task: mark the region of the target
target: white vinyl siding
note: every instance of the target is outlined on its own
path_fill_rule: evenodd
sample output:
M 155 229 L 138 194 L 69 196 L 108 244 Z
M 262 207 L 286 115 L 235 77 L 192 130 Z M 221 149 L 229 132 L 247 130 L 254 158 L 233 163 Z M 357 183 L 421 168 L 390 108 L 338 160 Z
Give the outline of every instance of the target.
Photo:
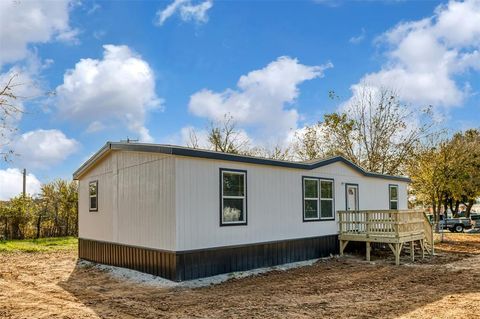
M 81 177 L 79 181 L 79 238 L 98 240 L 156 249 L 175 250 L 175 162 L 174 157 L 170 155 L 153 153 L 112 151 Z M 98 213 L 89 213 L 89 181 L 98 180 Z
M 387 189 L 392 180 L 364 176 L 343 163 L 338 162 L 308 171 L 304 170 L 234 162 L 177 156 L 175 166 L 176 170 L 175 177 L 177 244 L 178 251 L 248 244 L 338 234 L 338 227 L 335 210 L 345 210 L 345 184 L 350 183 L 358 184 L 362 190 L 359 194 L 359 207 L 363 209 L 371 209 L 384 210 L 388 209 L 388 196 L 385 201 L 379 200 L 378 190 Z M 248 192 L 247 197 L 248 207 L 248 227 L 219 227 L 220 197 L 219 172 L 221 168 L 235 169 L 248 171 Z M 317 222 L 303 222 L 303 199 L 302 176 L 323 179 L 333 179 L 334 217 Z M 398 182 L 399 190 L 399 209 L 407 209 L 407 182 Z

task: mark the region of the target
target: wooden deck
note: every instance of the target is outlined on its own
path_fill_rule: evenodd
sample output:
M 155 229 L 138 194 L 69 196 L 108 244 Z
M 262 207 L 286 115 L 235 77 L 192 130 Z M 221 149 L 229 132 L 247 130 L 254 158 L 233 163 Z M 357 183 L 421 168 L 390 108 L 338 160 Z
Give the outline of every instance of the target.
M 415 257 L 415 245 L 418 243 L 423 259 L 426 251 L 433 255 L 433 237 L 432 226 L 422 211 L 408 210 L 401 211 L 397 210 L 363 210 L 359 211 L 338 211 L 339 221 L 339 228 L 340 254 L 342 255 L 347 244 L 351 241 L 366 242 L 366 259 L 370 262 L 371 243 L 387 243 L 395 256 L 395 262 L 398 266 L 400 262 L 400 254 L 404 248 L 408 248 L 413 262 Z

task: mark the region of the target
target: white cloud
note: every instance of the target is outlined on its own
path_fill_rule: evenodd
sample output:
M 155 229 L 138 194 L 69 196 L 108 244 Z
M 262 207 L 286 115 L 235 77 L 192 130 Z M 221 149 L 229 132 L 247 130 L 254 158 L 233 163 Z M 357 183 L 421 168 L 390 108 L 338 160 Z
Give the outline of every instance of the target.
M 96 12 L 102 8 L 100 4 L 95 3 L 90 7 L 92 8 L 88 9 L 87 14 L 90 15 Z
M 93 37 L 98 40 L 100 40 L 106 35 L 106 31 L 102 30 L 97 30 L 93 32 Z
M 164 9 L 157 11 L 155 23 L 160 26 L 164 24 L 165 21 L 176 13 L 179 12 L 182 20 L 186 22 L 192 21 L 198 23 L 206 23 L 208 19 L 207 11 L 213 6 L 213 1 L 209 0 L 202 2 L 196 5 L 192 4 L 192 0 L 175 0 Z
M 436 8 L 437 22 L 434 27 L 435 33 L 446 41 L 452 46 L 468 46 L 473 45 L 480 46 L 480 1 L 476 0 L 468 0 L 464 2 L 457 2 L 451 1 L 446 5 L 442 5 Z
M 5 63 L 15 62 L 24 59 L 28 54 L 28 45 L 32 43 L 45 43 L 50 41 L 55 38 L 62 40 L 67 39 L 71 41 L 74 39 L 75 33 L 69 25 L 69 1 L 63 0 L 57 1 L 0 1 L 0 44 L 1 48 L 0 57 L 0 66 Z
M 17 156 L 15 156 L 14 161 L 16 163 L 27 167 L 28 168 L 44 168 L 51 167 L 61 162 L 78 150 L 79 144 L 76 140 L 66 137 L 64 133 L 56 129 L 48 130 L 38 129 L 40 130 L 31 131 L 24 133 L 14 140 L 13 145 Z
M 146 114 L 150 110 L 161 107 L 162 100 L 158 98 L 155 92 L 155 80 L 153 71 L 145 60 L 144 60 L 127 46 L 104 45 L 104 54 L 103 59 L 82 59 L 76 64 L 74 69 L 68 70 L 64 75 L 64 82 L 56 88 L 57 96 L 57 105 L 60 112 L 64 117 L 85 122 L 95 127 L 97 121 L 114 125 L 119 122 L 127 126 L 128 130 L 137 134 L 140 140 L 147 142 L 154 141 L 145 125 Z
M 245 75 L 241 76 L 237 84 L 238 89 L 228 89 L 219 93 L 204 89 L 190 96 L 189 109 L 193 114 L 216 121 L 220 120 L 228 113 L 239 125 L 248 126 L 257 130 L 256 139 L 275 144 L 282 142 L 287 137 L 289 130 L 296 130 L 299 117 L 297 109 L 289 107 L 296 99 L 299 94 L 298 87 L 302 82 L 323 76 L 324 69 L 332 67 L 330 63 L 319 66 L 307 66 L 299 63 L 297 59 L 293 59 L 289 57 L 280 57 L 262 69 L 253 71 Z
M 8 200 L 13 197 L 17 196 L 22 193 L 23 185 L 23 176 L 22 172 L 18 169 L 14 168 L 8 168 L 5 170 L 0 170 L 0 200 Z M 27 173 L 26 182 L 26 190 L 28 194 L 33 195 L 40 193 L 41 183 L 33 174 Z
M 362 42 L 365 39 L 366 35 L 366 31 L 364 27 L 363 29 L 362 27 L 361 32 L 359 35 L 351 37 L 349 40 L 350 43 L 354 44 L 358 44 Z
M 78 45 L 80 44 L 80 40 L 78 38 L 79 34 L 81 33 L 79 29 L 75 28 L 74 29 L 70 29 L 61 33 L 58 34 L 55 39 L 61 42 L 70 43 L 68 44 Z
M 196 5 L 185 5 L 181 6 L 180 10 L 181 16 L 183 21 L 194 21 L 198 23 L 206 23 L 208 20 L 207 12 L 213 5 L 212 1 L 206 1 Z
M 323 5 L 334 8 L 334 7 L 338 7 L 343 4 L 343 0 L 313 0 L 315 3 Z
M 387 60 L 380 71 L 367 74 L 359 81 L 366 86 L 388 87 L 397 90 L 403 100 L 407 102 L 424 105 L 429 104 L 441 107 L 459 106 L 468 95 L 469 84 L 456 82 L 456 77 L 469 70 L 480 70 L 479 54 L 480 44 L 480 0 L 468 0 L 464 2 L 451 1 L 447 4 L 437 7 L 433 16 L 420 20 L 401 23 L 381 36 L 377 42 L 388 46 L 386 54 Z
M 92 133 L 100 131 L 104 129 L 105 129 L 105 125 L 101 122 L 99 121 L 94 121 L 87 127 L 86 132 L 88 133 Z

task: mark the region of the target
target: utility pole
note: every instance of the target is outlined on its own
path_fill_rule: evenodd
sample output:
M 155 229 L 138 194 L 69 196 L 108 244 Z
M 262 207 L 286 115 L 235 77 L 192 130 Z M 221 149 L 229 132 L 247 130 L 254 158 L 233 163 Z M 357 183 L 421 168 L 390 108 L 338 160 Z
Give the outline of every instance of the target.
M 23 172 L 23 192 L 22 192 L 24 199 L 26 195 L 26 170 L 24 167 Z

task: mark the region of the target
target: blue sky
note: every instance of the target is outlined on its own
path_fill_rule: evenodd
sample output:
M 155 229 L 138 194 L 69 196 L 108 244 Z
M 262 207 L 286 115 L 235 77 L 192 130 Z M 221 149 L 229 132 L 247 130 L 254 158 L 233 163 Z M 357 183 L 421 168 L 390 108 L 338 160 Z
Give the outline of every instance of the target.
M 19 184 L 19 169 L 25 167 L 30 173 L 29 191 L 36 192 L 39 184 L 57 178 L 70 178 L 73 171 L 108 140 L 115 141 L 129 137 L 151 142 L 184 144 L 187 130 L 194 128 L 200 131 L 226 113 L 232 114 L 240 127 L 254 144 L 270 146 L 285 143 L 293 132 L 322 118 L 322 114 L 334 111 L 354 96 L 359 84 L 390 87 L 397 90 L 406 103 L 414 107 L 432 104 L 440 121 L 438 125 L 453 130 L 477 127 L 480 120 L 480 1 L 453 2 L 427 1 L 219 1 L 190 0 L 162 1 L 66 1 L 20 2 L 7 0 L 0 3 L 0 80 L 4 81 L 12 74 L 17 74 L 18 93 L 29 98 L 19 101 L 26 112 L 14 122 L 20 130 L 8 138 L 19 154 L 12 162 L 0 164 L 0 200 L 15 193 Z M 334 102 L 328 98 L 329 90 L 334 90 L 340 98 Z

